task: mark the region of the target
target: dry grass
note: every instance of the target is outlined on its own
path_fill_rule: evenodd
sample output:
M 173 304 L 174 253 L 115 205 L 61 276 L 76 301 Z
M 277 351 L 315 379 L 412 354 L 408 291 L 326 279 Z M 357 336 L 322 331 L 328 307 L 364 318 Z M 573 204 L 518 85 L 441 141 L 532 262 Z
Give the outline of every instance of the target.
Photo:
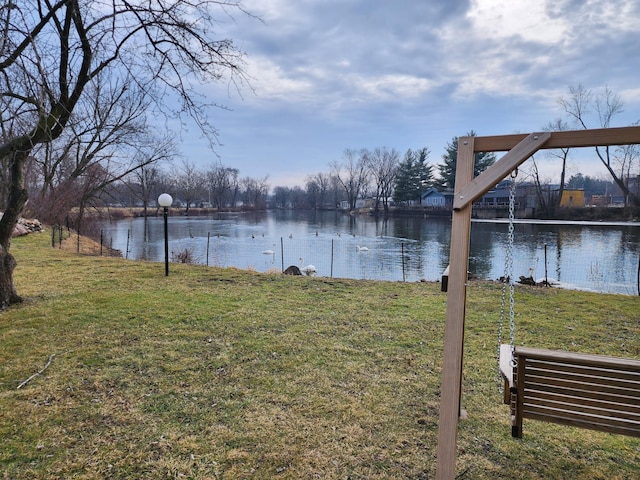
M 438 284 L 377 282 L 289 276 L 174 264 L 168 278 L 160 264 L 79 255 L 50 247 L 45 235 L 14 240 L 14 253 L 20 262 L 15 276 L 25 304 L 0 314 L 0 468 L 4 478 L 178 478 L 271 479 L 360 478 L 365 479 L 434 478 L 445 301 Z M 640 473 L 640 440 L 526 421 L 524 440 L 511 440 L 507 407 L 501 405 L 496 378 L 495 356 L 500 287 L 488 282 L 470 285 L 466 336 L 464 399 L 470 418 L 460 424 L 458 466 L 461 478 L 517 478 L 632 479 Z M 520 344 L 640 358 L 640 300 L 634 297 L 524 288 L 518 290 L 518 338 Z M 18 384 L 43 367 L 52 353 L 56 355 L 48 369 L 18 390 Z

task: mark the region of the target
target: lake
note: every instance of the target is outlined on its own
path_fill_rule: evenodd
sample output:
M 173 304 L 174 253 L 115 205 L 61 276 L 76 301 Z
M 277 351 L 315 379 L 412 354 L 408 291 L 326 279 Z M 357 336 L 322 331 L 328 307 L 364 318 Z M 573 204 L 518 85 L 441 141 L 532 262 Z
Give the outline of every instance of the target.
M 331 211 L 317 212 L 278 210 L 254 213 L 223 213 L 208 217 L 198 216 L 170 216 L 168 222 L 169 249 L 172 257 L 187 250 L 196 262 L 202 265 L 251 269 L 261 272 L 281 271 L 291 265 L 301 267 L 313 265 L 317 276 L 398 281 L 438 281 L 449 262 L 450 219 L 424 219 L 420 217 L 399 217 L 383 219 Z M 514 277 L 532 276 L 539 281 L 547 278 L 563 287 L 632 295 L 638 295 L 638 272 L 640 252 L 640 223 L 623 223 L 561 222 L 516 220 L 514 236 Z M 103 225 L 104 244 L 121 251 L 126 258 L 164 262 L 164 229 L 162 216 L 127 219 Z M 505 250 L 508 242 L 508 225 L 505 220 L 485 221 L 473 220 L 471 232 L 469 272 L 478 278 L 495 280 L 504 275 Z

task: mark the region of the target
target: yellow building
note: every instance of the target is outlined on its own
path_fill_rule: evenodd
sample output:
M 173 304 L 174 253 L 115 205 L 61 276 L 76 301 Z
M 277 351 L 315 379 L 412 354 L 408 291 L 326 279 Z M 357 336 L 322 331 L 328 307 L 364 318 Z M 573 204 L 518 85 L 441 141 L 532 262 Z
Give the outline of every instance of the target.
M 585 207 L 584 189 L 565 189 L 562 194 L 562 197 L 560 202 L 560 206 L 569 208 L 574 207 Z

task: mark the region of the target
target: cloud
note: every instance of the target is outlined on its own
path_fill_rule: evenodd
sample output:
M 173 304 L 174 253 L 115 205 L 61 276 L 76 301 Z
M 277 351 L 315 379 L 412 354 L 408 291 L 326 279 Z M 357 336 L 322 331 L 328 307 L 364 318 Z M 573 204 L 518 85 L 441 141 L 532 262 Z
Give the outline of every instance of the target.
M 255 92 L 258 98 L 281 101 L 299 101 L 309 95 L 313 89 L 313 84 L 309 79 L 299 76 L 291 75 L 275 62 L 267 57 L 264 56 L 251 59 L 248 63 L 248 76 L 253 79 L 252 83 L 255 87 Z
M 556 44 L 561 41 L 568 27 L 568 19 L 564 17 L 550 17 L 545 1 L 527 2 L 515 0 L 474 0 L 467 16 L 476 35 L 495 41 L 504 41 L 516 37 L 526 41 L 544 44 Z
M 465 6 L 468 2 L 434 2 L 424 2 L 402 1 L 397 2 L 373 1 L 300 1 L 270 0 L 265 2 L 248 2 L 248 8 L 255 7 L 255 13 L 265 19 L 263 24 L 248 28 L 245 21 L 231 36 L 239 35 L 248 52 L 249 70 L 258 95 L 273 98 L 329 105 L 345 105 L 361 102 L 413 99 L 418 95 L 426 93 L 439 84 L 435 69 L 440 53 L 429 48 L 435 41 L 438 30 L 430 26 L 444 21 Z
M 221 132 L 224 159 L 242 167 L 244 174 L 291 179 L 289 171 L 320 172 L 346 148 L 372 148 L 383 145 L 403 150 L 428 146 L 432 151 L 436 163 L 447 141 L 474 128 L 480 135 L 535 131 L 563 113 L 556 100 L 567 93 L 567 86 L 580 83 L 596 91 L 608 85 L 625 100 L 625 114 L 616 125 L 638 121 L 640 91 L 637 86 L 637 69 L 640 64 L 640 3 L 635 0 L 537 0 L 458 0 L 445 2 L 400 0 L 244 0 L 244 6 L 262 20 L 242 16 L 220 25 L 222 35 L 232 38 L 248 55 L 246 60 L 253 91 L 243 90 L 241 99 L 234 97 L 229 101 L 232 111 L 216 122 Z M 215 98 L 227 93 L 219 86 L 210 86 L 208 94 Z
M 369 98 L 376 100 L 385 101 L 394 100 L 396 101 L 416 98 L 429 91 L 435 86 L 435 82 L 426 79 L 408 75 L 384 75 L 379 77 L 365 78 L 357 78 L 355 82 L 356 89 L 365 92 Z

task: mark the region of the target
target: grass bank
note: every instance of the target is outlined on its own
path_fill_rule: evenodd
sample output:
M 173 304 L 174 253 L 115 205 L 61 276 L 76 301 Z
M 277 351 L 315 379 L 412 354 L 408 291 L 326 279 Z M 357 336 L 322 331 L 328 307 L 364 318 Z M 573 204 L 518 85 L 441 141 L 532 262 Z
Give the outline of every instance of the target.
M 0 467 L 3 479 L 113 478 L 300 479 L 425 479 L 434 477 L 446 297 L 437 284 L 380 282 L 299 277 L 172 264 L 169 277 L 164 277 L 164 265 L 87 256 L 52 248 L 47 233 L 14 240 L 13 251 L 19 262 L 15 281 L 25 303 L 0 314 Z M 631 479 L 640 475 L 640 440 L 525 420 L 525 439 L 511 439 L 507 407 L 501 404 L 495 357 L 501 287 L 484 281 L 469 285 L 463 399 L 470 418 L 460 423 L 458 469 L 461 478 L 571 479 Z M 640 298 L 536 288 L 518 288 L 516 323 L 518 344 L 640 358 Z

